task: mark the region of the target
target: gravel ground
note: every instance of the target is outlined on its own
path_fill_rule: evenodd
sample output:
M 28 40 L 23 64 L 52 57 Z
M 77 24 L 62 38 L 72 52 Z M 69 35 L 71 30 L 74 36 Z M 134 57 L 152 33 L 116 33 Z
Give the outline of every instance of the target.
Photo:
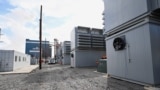
M 28 74 L 16 74 L 4 75 L 0 75 L 0 90 L 148 90 L 143 88 L 145 87 L 140 85 L 139 85 L 131 83 L 125 81 L 119 80 L 112 78 L 107 78 L 107 74 L 103 73 L 95 72 L 96 70 L 96 68 L 70 68 L 69 66 L 63 65 L 64 66 L 60 65 L 56 64 L 57 65 L 43 65 L 42 70 L 37 69 L 32 72 Z

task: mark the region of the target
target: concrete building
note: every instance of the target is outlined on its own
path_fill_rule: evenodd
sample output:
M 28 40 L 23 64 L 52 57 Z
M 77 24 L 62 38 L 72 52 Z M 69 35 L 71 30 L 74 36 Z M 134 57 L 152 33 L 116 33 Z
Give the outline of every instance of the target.
M 36 63 L 34 64 L 38 63 L 39 59 L 39 42 L 40 44 L 39 40 L 34 40 L 26 39 L 26 44 L 25 53 L 31 55 L 32 60 L 31 63 L 33 64 Z M 43 60 L 47 60 L 47 58 L 51 58 L 52 53 L 52 49 L 50 45 L 49 41 L 42 41 L 42 56 Z
M 70 65 L 70 60 L 71 62 L 70 58 L 71 44 L 71 42 L 69 41 L 64 41 L 62 44 L 62 64 L 65 65 Z
M 16 69 L 28 66 L 30 65 L 30 55 L 25 54 L 12 50 L 0 50 L 0 71 L 4 72 L 16 70 Z
M 105 7 L 104 14 L 104 19 L 105 29 L 104 33 L 106 42 L 107 56 L 107 71 L 110 76 L 125 80 L 131 81 L 136 83 L 145 84 L 149 84 L 156 85 L 160 84 L 160 54 L 159 56 L 160 50 L 160 18 L 160 1 L 158 0 L 126 0 L 125 2 L 122 0 L 115 1 L 111 0 L 104 0 Z
M 74 67 L 81 67 L 96 66 L 96 60 L 99 60 L 104 54 L 105 56 L 105 43 L 102 29 L 91 28 L 87 27 L 78 26 L 76 27 L 75 27 L 71 33 L 71 66 Z

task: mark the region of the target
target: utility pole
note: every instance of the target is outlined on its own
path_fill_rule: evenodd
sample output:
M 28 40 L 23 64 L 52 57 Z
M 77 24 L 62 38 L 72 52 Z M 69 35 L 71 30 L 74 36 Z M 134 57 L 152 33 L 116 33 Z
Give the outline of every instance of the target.
M 39 36 L 40 46 L 39 51 L 40 49 L 39 58 L 39 69 L 42 69 L 42 4 L 40 8 L 40 13 L 39 26 Z
M 45 64 L 47 60 L 46 54 L 47 56 L 46 44 L 46 37 L 45 39 Z

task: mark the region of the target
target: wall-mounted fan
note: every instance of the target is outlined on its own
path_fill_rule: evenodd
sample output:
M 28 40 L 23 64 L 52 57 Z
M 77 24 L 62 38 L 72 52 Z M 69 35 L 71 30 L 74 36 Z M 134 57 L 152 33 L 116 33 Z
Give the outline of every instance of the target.
M 113 44 L 114 49 L 117 50 L 123 50 L 124 49 L 126 44 L 125 39 L 125 37 L 123 35 L 122 37 L 118 37 L 114 39 Z

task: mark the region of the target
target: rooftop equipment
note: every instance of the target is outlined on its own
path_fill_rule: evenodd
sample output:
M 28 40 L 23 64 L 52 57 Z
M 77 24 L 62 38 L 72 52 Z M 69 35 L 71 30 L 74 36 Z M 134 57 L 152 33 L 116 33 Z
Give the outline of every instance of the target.
M 98 60 L 102 57 L 101 56 L 105 54 L 105 44 L 104 37 L 102 31 L 102 29 L 91 28 L 87 27 L 78 26 L 76 27 L 75 27 L 71 34 L 71 66 L 74 67 L 79 67 L 92 66 L 96 66 L 96 60 Z

